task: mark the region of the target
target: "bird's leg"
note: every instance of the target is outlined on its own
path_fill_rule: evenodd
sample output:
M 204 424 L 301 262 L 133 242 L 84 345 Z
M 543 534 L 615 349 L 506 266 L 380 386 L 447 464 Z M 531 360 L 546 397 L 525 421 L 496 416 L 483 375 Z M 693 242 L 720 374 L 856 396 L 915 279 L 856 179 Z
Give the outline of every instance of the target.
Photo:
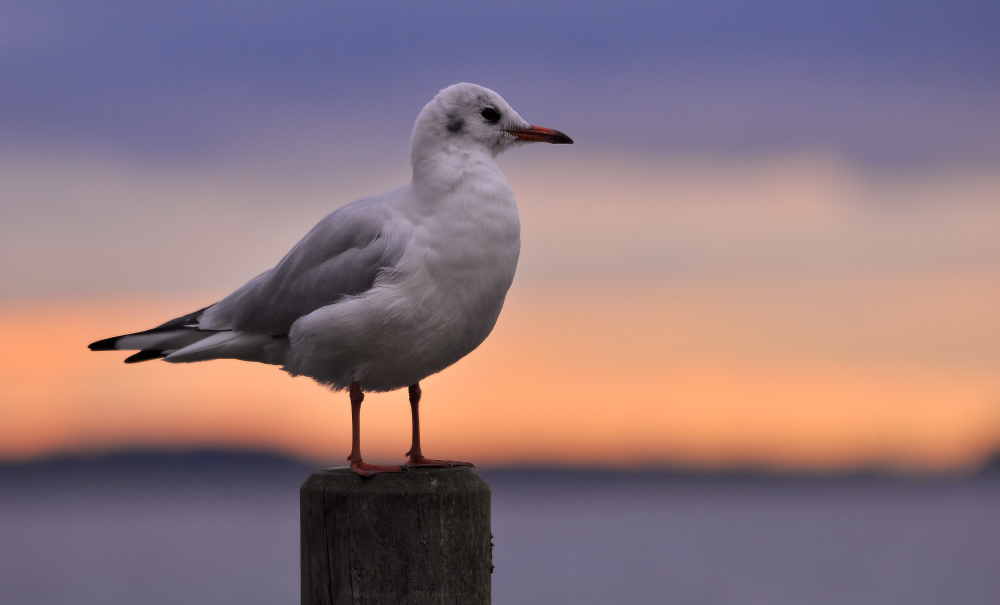
M 475 466 L 469 462 L 457 461 L 428 459 L 422 455 L 420 440 L 419 415 L 419 403 L 421 396 L 421 390 L 418 383 L 409 386 L 409 399 L 411 407 L 412 425 L 412 442 L 410 450 L 406 454 L 409 458 L 405 465 L 408 467 L 438 467 L 445 468 L 455 466 Z
M 409 458 L 407 462 L 408 466 L 420 465 L 425 466 L 434 466 L 446 467 L 451 466 L 445 463 L 437 464 L 427 464 L 431 462 L 422 455 L 420 440 L 419 409 L 419 403 L 421 396 L 421 390 L 418 382 L 408 388 L 409 400 L 411 409 L 412 425 L 412 437 L 411 448 L 406 454 Z
M 362 477 L 367 477 L 382 472 L 398 472 L 405 471 L 405 467 L 376 465 L 365 463 L 362 458 L 360 451 L 360 410 L 364 397 L 358 382 L 353 381 L 350 388 L 350 395 L 352 415 L 352 450 L 349 457 L 351 470 Z

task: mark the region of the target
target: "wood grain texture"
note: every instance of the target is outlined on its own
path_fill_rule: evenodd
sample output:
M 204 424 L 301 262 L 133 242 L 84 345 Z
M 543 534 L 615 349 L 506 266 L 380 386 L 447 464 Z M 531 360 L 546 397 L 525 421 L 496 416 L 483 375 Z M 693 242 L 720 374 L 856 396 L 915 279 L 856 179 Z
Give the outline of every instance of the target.
M 300 489 L 302 590 L 301 603 L 308 605 L 428 604 L 483 605 L 491 602 L 492 546 L 490 528 L 490 487 L 467 466 L 445 469 L 415 469 L 401 474 L 381 474 L 364 479 L 345 468 L 317 470 Z

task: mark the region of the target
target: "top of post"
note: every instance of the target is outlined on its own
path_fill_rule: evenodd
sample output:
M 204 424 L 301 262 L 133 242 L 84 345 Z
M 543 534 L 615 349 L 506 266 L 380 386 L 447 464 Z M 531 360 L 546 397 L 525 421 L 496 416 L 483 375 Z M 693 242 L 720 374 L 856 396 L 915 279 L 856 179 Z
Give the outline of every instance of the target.
M 382 473 L 364 478 L 351 471 L 349 467 L 339 467 L 316 470 L 303 484 L 300 490 L 309 491 L 319 489 L 327 491 L 395 495 L 407 495 L 482 492 L 490 493 L 489 485 L 469 467 L 461 466 L 449 468 L 415 468 L 403 473 Z

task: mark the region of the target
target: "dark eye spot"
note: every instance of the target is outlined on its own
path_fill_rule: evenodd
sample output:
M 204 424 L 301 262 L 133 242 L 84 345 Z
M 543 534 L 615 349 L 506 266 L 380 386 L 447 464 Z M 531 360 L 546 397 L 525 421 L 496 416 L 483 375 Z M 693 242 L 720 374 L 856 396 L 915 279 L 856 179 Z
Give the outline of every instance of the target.
M 454 133 L 458 133 L 463 129 L 464 125 L 464 121 L 458 115 L 454 114 L 450 114 L 446 117 L 448 118 L 447 128 L 449 132 Z
M 495 124 L 500 121 L 501 117 L 500 113 L 496 109 L 492 107 L 486 107 L 481 111 L 481 115 L 488 123 Z

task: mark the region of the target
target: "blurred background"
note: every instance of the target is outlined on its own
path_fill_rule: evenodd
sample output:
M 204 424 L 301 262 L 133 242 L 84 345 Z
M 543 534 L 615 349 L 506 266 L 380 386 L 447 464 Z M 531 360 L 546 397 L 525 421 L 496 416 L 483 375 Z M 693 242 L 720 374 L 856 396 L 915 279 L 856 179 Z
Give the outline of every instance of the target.
M 528 121 L 567 132 L 575 146 L 527 146 L 498 159 L 517 195 L 524 231 L 518 274 L 495 332 L 475 353 L 424 383 L 423 438 L 427 455 L 474 460 L 495 488 L 496 602 L 597 603 L 992 603 L 1000 590 L 992 565 L 1000 556 L 1000 487 L 993 462 L 1000 442 L 1000 4 L 974 1 L 769 1 L 409 3 L 6 1 L 0 4 L 0 462 L 0 590 L 16 603 L 129 602 L 155 594 L 164 602 L 269 602 L 297 600 L 296 486 L 314 467 L 341 464 L 350 447 L 348 398 L 270 367 L 238 362 L 123 365 L 119 355 L 88 352 L 92 340 L 147 328 L 212 303 L 273 264 L 321 217 L 343 204 L 409 180 L 408 144 L 414 118 L 440 88 L 465 80 L 495 89 Z M 368 396 L 363 414 L 366 460 L 400 462 L 409 443 L 408 403 L 400 392 Z

